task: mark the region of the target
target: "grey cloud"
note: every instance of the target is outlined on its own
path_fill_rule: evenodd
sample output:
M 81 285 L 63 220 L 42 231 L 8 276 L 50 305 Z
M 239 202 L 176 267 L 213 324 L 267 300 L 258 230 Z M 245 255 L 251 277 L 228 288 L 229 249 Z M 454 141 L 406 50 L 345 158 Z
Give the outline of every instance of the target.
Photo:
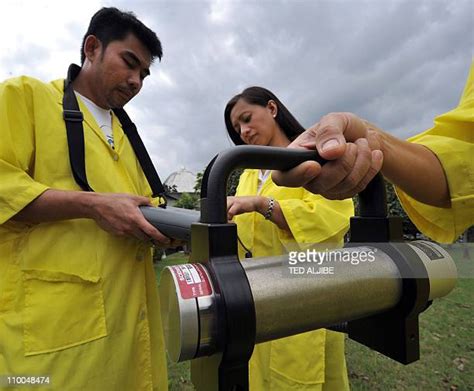
M 40 72 L 37 72 L 38 77 L 41 77 L 42 64 L 49 60 L 51 56 L 50 51 L 45 47 L 41 45 L 33 45 L 23 46 L 22 42 L 18 42 L 15 48 L 9 52 L 7 56 L 0 57 L 0 67 L 6 70 L 11 77 L 26 74 L 31 74 L 33 69 Z M 43 73 L 47 74 L 46 71 Z
M 201 170 L 217 152 L 230 146 L 223 123 L 223 109 L 229 98 L 249 85 L 261 85 L 273 90 L 304 125 L 309 126 L 329 111 L 354 111 L 401 137 L 406 137 L 431 126 L 433 117 L 452 108 L 458 102 L 471 60 L 473 45 L 472 3 L 468 0 L 448 1 L 296 1 L 231 1 L 227 2 L 195 1 L 117 3 L 118 8 L 131 8 L 155 30 L 163 42 L 164 58 L 152 71 L 152 81 L 132 104 L 135 110 L 140 113 L 138 122 L 154 160 L 163 176 L 183 165 L 195 171 Z M 157 136 L 145 135 L 148 123 L 155 125 L 161 130 Z M 173 83 L 159 82 L 159 72 L 164 72 Z M 222 12 L 216 17 L 216 10 Z

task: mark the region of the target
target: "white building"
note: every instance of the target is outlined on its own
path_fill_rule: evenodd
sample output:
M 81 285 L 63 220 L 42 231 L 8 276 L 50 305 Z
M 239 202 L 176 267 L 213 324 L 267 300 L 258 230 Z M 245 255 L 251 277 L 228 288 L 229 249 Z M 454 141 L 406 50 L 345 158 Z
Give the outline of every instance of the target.
M 194 187 L 196 183 L 196 175 L 192 172 L 183 167 L 181 169 L 172 173 L 168 176 L 164 182 L 164 185 L 171 189 L 168 194 L 168 198 L 171 205 L 173 202 L 173 200 L 177 200 L 184 193 L 195 193 Z

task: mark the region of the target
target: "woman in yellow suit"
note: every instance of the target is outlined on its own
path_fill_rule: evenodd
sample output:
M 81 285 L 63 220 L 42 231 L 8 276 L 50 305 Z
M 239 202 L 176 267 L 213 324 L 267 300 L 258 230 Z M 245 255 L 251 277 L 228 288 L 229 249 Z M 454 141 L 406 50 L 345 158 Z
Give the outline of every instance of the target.
M 228 217 L 237 223 L 239 239 L 242 243 L 239 250 L 241 257 L 250 250 L 253 257 L 278 255 L 296 246 L 325 242 L 329 246 L 342 245 L 344 235 L 348 228 L 349 218 L 354 213 L 352 200 L 330 201 L 300 188 L 279 187 L 274 184 L 267 170 L 245 170 L 241 176 L 235 197 L 228 197 Z M 343 390 L 349 388 L 344 356 L 344 338 L 342 334 L 323 329 L 256 345 L 249 366 L 250 390 Z M 225 123 L 231 139 L 238 144 L 284 147 L 305 130 L 272 92 L 260 87 L 250 87 L 230 100 L 225 109 Z

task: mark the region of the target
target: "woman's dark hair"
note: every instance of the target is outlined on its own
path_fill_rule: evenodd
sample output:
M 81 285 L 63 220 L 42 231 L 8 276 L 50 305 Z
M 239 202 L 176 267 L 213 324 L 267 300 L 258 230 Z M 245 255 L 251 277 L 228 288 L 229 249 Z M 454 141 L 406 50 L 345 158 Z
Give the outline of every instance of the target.
M 290 141 L 294 140 L 298 135 L 305 131 L 303 127 L 277 97 L 270 91 L 262 87 L 254 86 L 245 89 L 242 93 L 236 95 L 230 99 L 225 108 L 224 113 L 225 124 L 229 135 L 235 145 L 245 145 L 240 136 L 233 127 L 230 115 L 233 108 L 239 99 L 241 99 L 250 104 L 254 104 L 266 107 L 269 101 L 272 100 L 277 104 L 277 113 L 275 120 Z
M 124 40 L 129 33 L 133 33 L 147 48 L 151 55 L 153 61 L 157 56 L 161 61 L 162 53 L 162 48 L 161 43 L 155 33 L 141 22 L 137 18 L 132 12 L 123 12 L 114 7 L 104 7 L 95 13 L 91 19 L 88 29 L 83 39 L 81 47 L 81 64 L 85 62 L 84 46 L 86 38 L 90 35 L 96 36 L 103 46 L 104 51 L 110 42 L 117 40 Z

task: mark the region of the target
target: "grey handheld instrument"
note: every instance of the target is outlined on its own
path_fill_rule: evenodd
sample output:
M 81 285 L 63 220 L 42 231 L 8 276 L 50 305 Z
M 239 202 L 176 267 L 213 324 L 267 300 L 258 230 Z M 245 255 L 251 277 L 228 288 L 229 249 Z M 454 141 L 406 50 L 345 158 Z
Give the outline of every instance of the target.
M 191 210 L 173 207 L 165 207 L 167 208 L 142 206 L 140 209 L 146 219 L 156 228 L 166 236 L 175 239 L 186 241 L 191 241 L 191 224 L 199 222 L 200 218 L 200 212 L 195 210 Z

